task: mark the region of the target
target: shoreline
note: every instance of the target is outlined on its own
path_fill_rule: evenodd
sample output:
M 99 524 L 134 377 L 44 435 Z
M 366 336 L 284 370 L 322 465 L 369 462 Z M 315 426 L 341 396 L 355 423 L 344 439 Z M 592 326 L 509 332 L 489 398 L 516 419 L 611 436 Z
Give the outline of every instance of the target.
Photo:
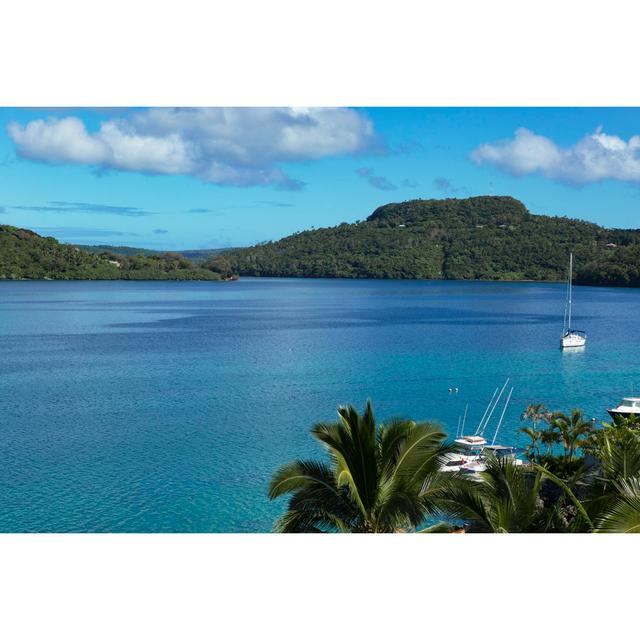
M 5 282 L 233 282 L 248 278 L 256 280 L 266 279 L 279 280 L 300 280 L 343 281 L 402 282 L 431 282 L 438 283 L 447 282 L 470 283 L 483 283 L 520 284 L 524 283 L 543 284 L 564 284 L 564 280 L 507 279 L 459 279 L 437 278 L 384 278 L 362 277 L 335 277 L 295 276 L 251 275 L 237 276 L 217 279 L 201 279 L 197 278 L 181 279 L 162 278 L 148 279 L 118 278 L 97 278 L 93 279 L 75 278 L 43 278 L 39 279 L 25 278 L 0 278 L 0 283 Z M 621 289 L 640 289 L 640 287 L 631 285 L 601 284 L 585 284 L 574 282 L 572 286 L 583 287 Z

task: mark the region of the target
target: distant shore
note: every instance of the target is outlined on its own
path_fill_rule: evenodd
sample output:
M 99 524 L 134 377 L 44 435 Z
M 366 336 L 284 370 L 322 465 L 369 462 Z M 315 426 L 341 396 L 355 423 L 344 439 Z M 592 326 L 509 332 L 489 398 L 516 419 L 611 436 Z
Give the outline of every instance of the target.
M 235 275 L 230 277 L 222 277 L 218 279 L 200 279 L 196 278 L 182 279 L 158 278 L 147 279 L 121 278 L 96 278 L 92 279 L 76 278 L 44 278 L 40 279 L 30 278 L 11 278 L 1 277 L 0 282 L 105 282 L 109 281 L 114 282 L 232 282 L 248 278 L 259 280 L 264 279 L 293 280 L 354 281 L 437 282 L 483 283 L 500 283 L 504 284 L 515 283 L 564 284 L 564 280 L 505 279 L 457 279 L 435 278 L 382 278 L 338 277 L 290 276 L 258 276 L 254 275 L 246 276 Z M 639 289 L 632 285 L 609 284 L 585 284 L 573 281 L 574 286 L 585 287 L 627 289 Z

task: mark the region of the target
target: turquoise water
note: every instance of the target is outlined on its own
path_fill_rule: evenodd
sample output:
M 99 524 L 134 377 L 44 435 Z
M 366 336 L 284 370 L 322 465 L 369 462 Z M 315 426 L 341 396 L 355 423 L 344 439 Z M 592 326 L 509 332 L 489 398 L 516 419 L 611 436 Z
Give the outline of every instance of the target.
M 440 421 L 452 433 L 467 402 L 469 406 L 468 425 L 476 425 L 495 387 L 511 376 L 515 389 L 499 441 L 517 445 L 520 414 L 529 402 L 544 401 L 552 409 L 584 408 L 589 417 L 606 418 L 606 408 L 634 389 L 640 391 L 640 290 L 575 287 L 575 328 L 588 330 L 588 345 L 583 352 L 560 352 L 559 345 L 565 289 L 557 284 L 385 281 L 244 279 L 234 283 L 100 282 L 0 282 L 0 531 L 36 531 L 149 532 L 268 531 L 283 505 L 265 499 L 269 475 L 283 462 L 321 452 L 308 433 L 314 421 L 334 419 L 338 403 L 356 403 L 360 408 L 369 396 L 379 419 L 397 415 Z

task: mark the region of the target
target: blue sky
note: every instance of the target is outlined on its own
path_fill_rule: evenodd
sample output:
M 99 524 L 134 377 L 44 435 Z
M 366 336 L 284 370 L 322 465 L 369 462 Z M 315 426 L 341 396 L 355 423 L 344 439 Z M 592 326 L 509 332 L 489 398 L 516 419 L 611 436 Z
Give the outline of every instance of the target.
M 465 197 L 484 194 L 511 195 L 523 201 L 532 212 L 577 217 L 608 226 L 640 228 L 640 108 L 394 108 L 342 109 L 312 110 L 260 109 L 93 109 L 0 109 L 0 223 L 30 228 L 65 242 L 128 245 L 163 249 L 179 249 L 245 245 L 278 238 L 299 230 L 364 219 L 380 204 L 416 198 Z

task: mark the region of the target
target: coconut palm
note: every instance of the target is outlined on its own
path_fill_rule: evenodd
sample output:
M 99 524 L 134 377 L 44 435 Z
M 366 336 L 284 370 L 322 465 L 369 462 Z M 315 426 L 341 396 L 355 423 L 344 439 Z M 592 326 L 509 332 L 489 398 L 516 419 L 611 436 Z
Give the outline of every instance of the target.
M 540 442 L 546 446 L 545 456 L 551 456 L 553 448 L 555 445 L 560 443 L 560 435 L 550 427 L 550 428 L 541 431 Z
M 352 406 L 338 407 L 339 422 L 318 424 L 312 428 L 312 436 L 323 444 L 328 454 L 328 462 L 299 460 L 283 466 L 272 478 L 268 496 L 273 499 L 290 494 L 287 512 L 276 522 L 275 530 L 282 532 L 389 532 L 412 529 L 422 524 L 427 516 L 438 513 L 438 501 L 446 485 L 454 481 L 440 471 L 445 455 L 452 449 L 444 443 L 445 434 L 438 425 L 426 422 L 418 423 L 408 420 L 394 420 L 384 425 L 377 425 L 369 401 L 362 416 Z
M 531 427 L 524 427 L 520 429 L 520 432 L 525 434 L 530 438 L 530 442 L 525 447 L 525 455 L 531 460 L 538 459 L 540 456 L 540 445 L 542 441 L 543 433 L 533 426 Z
M 636 476 L 623 480 L 613 482 L 613 486 L 616 490 L 617 495 L 609 501 L 601 511 L 595 525 L 595 532 L 614 533 L 640 533 L 640 477 Z
M 570 416 L 560 412 L 554 412 L 549 420 L 550 428 L 558 433 L 560 442 L 562 443 L 564 451 L 564 458 L 570 463 L 572 462 L 576 449 L 589 435 L 594 430 L 591 422 L 584 419 L 583 412 L 579 409 L 572 409 Z
M 521 421 L 530 420 L 532 426 L 521 428 L 520 431 L 528 436 L 531 442 L 526 448 L 526 454 L 529 459 L 532 460 L 540 457 L 540 445 L 542 442 L 542 433 L 537 427 L 541 421 L 547 421 L 551 414 L 543 403 L 529 404 L 521 416 Z
M 640 434 L 636 428 L 621 423 L 617 426 L 606 425 L 590 438 L 589 451 L 598 462 L 590 476 L 589 489 L 589 498 L 586 505 L 595 522 L 595 530 L 608 532 L 639 531 L 635 524 L 640 521 L 640 492 L 638 488 L 640 481 Z
M 447 512 L 467 523 L 471 532 L 490 532 L 497 533 L 558 531 L 575 530 L 584 522 L 588 521 L 587 514 L 568 487 L 559 479 L 542 467 L 535 465 L 533 469 L 524 467 L 507 458 L 499 459 L 489 453 L 487 457 L 487 469 L 480 473 L 480 482 L 468 480 L 466 484 L 459 482 L 454 486 L 448 488 L 446 496 L 441 503 Z M 545 480 L 552 482 L 560 487 L 567 497 L 572 510 L 580 516 L 572 523 L 568 522 L 563 511 L 565 503 L 557 499 L 551 507 L 546 506 L 541 495 L 541 488 Z
M 598 439 L 597 447 L 594 452 L 599 461 L 599 471 L 597 477 L 600 484 L 605 489 L 610 482 L 623 481 L 640 476 L 640 435 L 635 431 L 623 426 L 606 428 L 597 433 Z

